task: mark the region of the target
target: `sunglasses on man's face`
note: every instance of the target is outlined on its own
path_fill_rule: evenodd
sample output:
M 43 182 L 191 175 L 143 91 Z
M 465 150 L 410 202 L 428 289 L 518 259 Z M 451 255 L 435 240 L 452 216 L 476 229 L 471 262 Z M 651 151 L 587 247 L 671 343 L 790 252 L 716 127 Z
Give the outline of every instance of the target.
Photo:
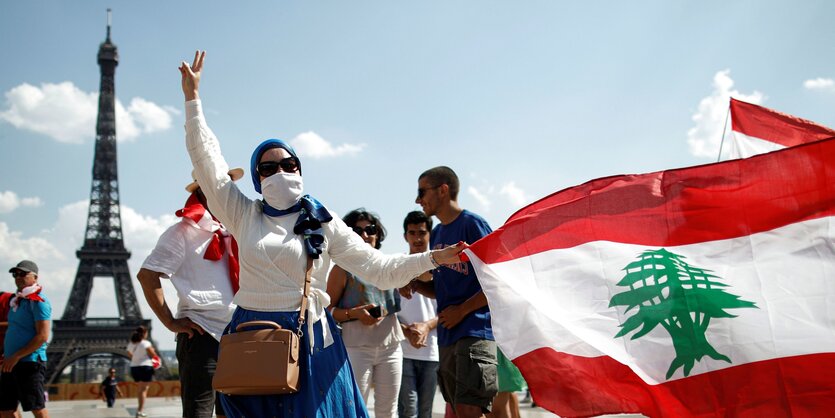
M 429 190 L 436 189 L 442 186 L 443 185 L 439 185 L 435 186 L 431 186 L 426 188 L 418 188 L 417 191 L 417 199 L 422 199 L 427 191 Z
M 371 236 L 376 235 L 378 232 L 376 225 L 371 224 L 363 228 L 356 226 L 352 227 L 352 228 L 358 235 L 362 236 L 364 231 L 368 236 Z
M 27 276 L 29 273 L 30 272 L 19 271 L 19 270 L 11 273 L 14 278 L 23 277 Z
M 288 173 L 293 173 L 298 171 L 299 163 L 295 157 L 289 157 L 278 161 L 267 161 L 259 163 L 256 167 L 258 174 L 263 177 L 270 177 L 280 171 Z

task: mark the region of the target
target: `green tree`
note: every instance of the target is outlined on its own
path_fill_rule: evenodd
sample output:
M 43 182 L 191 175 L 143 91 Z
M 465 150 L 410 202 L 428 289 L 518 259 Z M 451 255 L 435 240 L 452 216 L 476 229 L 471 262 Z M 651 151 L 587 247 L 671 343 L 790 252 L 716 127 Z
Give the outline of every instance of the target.
M 638 330 L 630 339 L 638 339 L 660 325 L 671 335 L 676 355 L 667 372 L 666 379 L 670 378 L 678 368 L 683 367 L 684 375 L 688 376 L 696 361 L 700 361 L 704 356 L 732 363 L 729 357 L 718 352 L 708 342 L 705 333 L 712 318 L 731 318 L 736 316 L 729 313 L 725 309 L 746 308 L 758 308 L 755 304 L 723 290 L 727 285 L 713 279 L 722 279 L 710 271 L 692 266 L 684 261 L 685 257 L 670 252 L 663 248 L 658 250 L 648 250 L 643 252 L 638 259 L 625 267 L 626 274 L 617 285 L 630 288 L 612 297 L 609 306 L 625 306 L 627 313 L 635 307 L 638 311 L 624 321 L 615 337 L 622 337 L 633 331 Z

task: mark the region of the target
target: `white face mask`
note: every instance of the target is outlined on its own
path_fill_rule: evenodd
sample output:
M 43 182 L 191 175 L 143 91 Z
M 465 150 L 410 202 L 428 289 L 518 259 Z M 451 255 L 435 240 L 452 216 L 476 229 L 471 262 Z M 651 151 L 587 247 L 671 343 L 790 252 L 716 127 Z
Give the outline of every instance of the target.
M 289 173 L 279 172 L 262 180 L 261 185 L 262 195 L 267 204 L 276 209 L 283 210 L 290 208 L 300 200 L 303 190 L 303 183 L 302 176 L 294 173 Z

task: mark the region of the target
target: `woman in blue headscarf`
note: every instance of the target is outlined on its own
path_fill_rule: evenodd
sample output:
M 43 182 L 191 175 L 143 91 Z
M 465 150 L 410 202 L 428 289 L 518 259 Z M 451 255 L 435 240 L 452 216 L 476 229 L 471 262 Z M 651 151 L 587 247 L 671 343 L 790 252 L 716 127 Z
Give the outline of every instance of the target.
M 331 303 L 326 291 L 327 274 L 331 258 L 343 268 L 382 289 L 403 287 L 412 279 L 440 264 L 456 264 L 462 245 L 422 254 L 402 255 L 385 255 L 368 245 L 341 220 L 310 195 L 303 195 L 302 165 L 294 150 L 283 141 L 272 139 L 264 141 L 253 152 L 250 168 L 255 190 L 263 195 L 261 200 L 251 200 L 240 191 L 227 175 L 229 166 L 221 154 L 219 142 L 206 123 L 198 93 L 205 52 L 197 51 L 192 65 L 182 62 L 180 68 L 186 111 L 186 145 L 194 167 L 194 174 L 214 214 L 236 238 L 239 247 L 240 287 L 233 301 L 238 305 L 226 332 L 232 332 L 239 323 L 255 320 L 273 321 L 288 329 L 297 328 L 299 314 L 307 316 L 301 343 L 301 371 L 299 392 L 287 395 L 221 397 L 223 407 L 228 417 L 365 417 L 367 411 L 353 378 L 346 351 L 330 313 L 325 308 Z M 306 312 L 299 312 L 308 257 L 313 259 L 312 283 Z

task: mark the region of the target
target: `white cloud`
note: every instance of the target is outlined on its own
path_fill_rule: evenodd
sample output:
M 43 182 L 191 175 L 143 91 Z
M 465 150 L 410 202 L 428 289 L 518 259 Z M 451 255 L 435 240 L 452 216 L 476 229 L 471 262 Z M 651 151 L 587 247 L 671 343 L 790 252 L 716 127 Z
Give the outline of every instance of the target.
M 4 120 L 19 129 L 28 130 L 46 135 L 60 142 L 81 143 L 85 137 L 95 137 L 95 121 L 97 109 L 97 93 L 84 93 L 70 82 L 64 82 L 57 84 L 45 83 L 39 88 L 26 83 L 13 88 L 5 93 L 8 108 L 0 113 L 0 119 Z
M 489 211 L 491 204 L 490 199 L 483 193 L 473 186 L 468 186 L 467 191 L 482 207 L 485 211 Z
M 32 197 L 20 198 L 12 191 L 4 191 L 0 193 L 0 214 L 4 213 L 8 213 L 13 211 L 20 207 L 40 207 L 43 203 L 39 197 Z
M 53 318 L 59 318 L 63 313 L 75 276 L 79 261 L 74 252 L 82 246 L 86 226 L 88 201 L 78 201 L 59 208 L 57 219 L 53 225 L 34 236 L 26 237 L 20 232 L 11 230 L 6 223 L 0 222 L 0 267 L 13 265 L 22 259 L 33 259 L 39 266 L 41 282 L 53 306 Z M 153 319 L 153 336 L 164 349 L 173 349 L 173 336 L 155 317 L 146 302 L 135 276 L 145 258 L 155 245 L 159 235 L 178 219 L 168 214 L 156 217 L 139 214 L 130 207 L 121 206 L 121 216 L 125 245 L 132 255 L 128 262 L 137 299 L 145 317 Z M 88 315 L 92 317 L 112 316 L 116 311 L 115 289 L 111 281 L 96 279 L 88 307 Z M 177 304 L 176 292 L 167 280 L 162 281 L 167 300 L 173 305 Z M 0 290 L 8 291 L 12 285 L 7 282 L 0 285 Z
M 831 91 L 835 92 L 835 80 L 828 78 L 822 78 L 818 77 L 820 78 L 811 79 L 804 81 L 803 85 L 806 89 L 811 90 L 818 90 Z
M 327 141 L 315 132 L 309 131 L 300 134 L 288 142 L 301 157 L 307 157 L 317 159 L 332 157 L 336 157 L 345 155 L 350 156 L 355 155 L 365 148 L 366 144 L 362 143 L 358 144 L 344 144 L 334 147 L 334 145 Z
M 0 222 L 0 257 L 5 262 L 4 265 L 11 266 L 23 259 L 45 258 L 56 259 L 61 259 L 65 258 L 47 238 L 41 237 L 24 237 L 22 233 L 10 230 L 9 226 L 4 222 Z
M 511 181 L 503 185 L 499 192 L 500 194 L 505 196 L 509 200 L 511 204 L 521 208 L 521 206 L 527 203 L 527 199 L 523 190 L 515 185 L 515 182 Z
M 167 214 L 163 215 L 158 218 L 137 213 L 136 211 L 129 207 L 122 206 L 121 216 L 123 233 L 126 246 L 130 248 L 133 254 L 133 258 L 137 259 L 139 266 L 155 246 L 158 238 L 168 227 L 180 219 L 172 215 L 176 208 L 171 210 L 172 214 Z
M 60 142 L 71 143 L 83 143 L 86 139 L 95 139 L 95 128 L 98 110 L 98 92 L 86 93 L 69 81 L 56 84 L 44 83 L 39 87 L 25 83 L 15 87 L 5 93 L 7 109 L 0 111 L 0 119 L 20 129 L 36 132 L 50 137 Z M 139 135 L 165 130 L 171 127 L 173 111 L 169 106 L 163 107 L 142 98 L 135 97 L 126 109 L 118 99 L 115 105 L 116 114 L 117 140 L 128 141 L 136 139 Z
M 717 158 L 721 141 L 725 121 L 729 106 L 730 97 L 759 105 L 764 99 L 763 93 L 756 91 L 750 94 L 745 94 L 733 89 L 734 82 L 730 76 L 730 70 L 726 69 L 715 73 L 713 80 L 713 90 L 710 95 L 701 100 L 696 113 L 691 117 L 696 125 L 687 131 L 687 140 L 691 154 L 698 157 Z
M 498 209 L 499 212 L 505 212 L 512 213 L 519 209 L 529 202 L 523 189 L 517 186 L 515 181 L 509 181 L 504 183 L 501 187 L 497 187 L 483 180 L 480 187 L 472 186 L 467 186 L 467 194 L 472 197 L 479 206 L 479 210 L 488 213 L 493 209 Z

